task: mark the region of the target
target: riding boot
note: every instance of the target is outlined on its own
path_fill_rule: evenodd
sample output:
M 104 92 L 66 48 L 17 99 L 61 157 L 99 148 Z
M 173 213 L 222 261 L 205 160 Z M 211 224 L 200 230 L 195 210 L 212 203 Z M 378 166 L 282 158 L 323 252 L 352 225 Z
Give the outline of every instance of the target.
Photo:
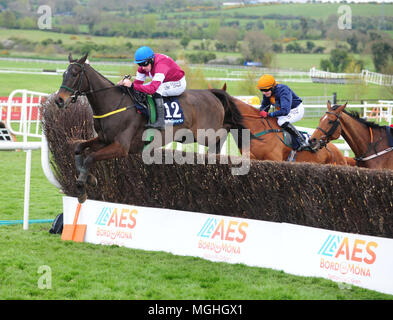
M 156 106 L 156 122 L 150 126 L 152 127 L 150 128 L 163 129 L 164 129 L 165 125 L 165 121 L 164 119 L 165 113 L 163 97 L 161 95 L 157 94 L 158 95 L 153 96 Z
M 152 124 L 147 125 L 146 127 L 151 128 L 160 129 L 164 129 L 165 125 L 164 115 L 165 111 L 164 108 L 164 104 L 163 97 L 159 94 L 155 93 L 153 96 L 154 101 L 156 105 L 156 122 Z
M 304 150 L 305 148 L 309 147 L 309 145 L 306 141 L 301 133 L 289 122 L 285 122 L 281 127 L 292 135 L 296 137 L 298 140 L 300 145 L 298 149 L 296 150 L 299 151 Z

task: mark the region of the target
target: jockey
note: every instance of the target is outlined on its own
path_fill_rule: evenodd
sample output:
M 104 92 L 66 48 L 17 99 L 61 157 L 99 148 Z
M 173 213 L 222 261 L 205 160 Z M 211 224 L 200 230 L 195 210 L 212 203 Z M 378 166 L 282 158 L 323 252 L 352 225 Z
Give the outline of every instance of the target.
M 263 75 L 258 82 L 257 87 L 263 94 L 263 98 L 260 110 L 260 116 L 264 118 L 271 117 L 277 117 L 277 123 L 282 128 L 298 138 L 300 144 L 299 151 L 309 146 L 308 145 L 301 133 L 292 125 L 292 123 L 301 120 L 304 114 L 304 108 L 302 104 L 302 100 L 287 86 L 283 84 L 277 84 L 273 76 L 271 75 Z M 272 105 L 276 107 L 276 111 L 268 113 L 268 111 Z
M 179 96 L 186 90 L 186 84 L 185 73 L 175 62 L 175 61 L 168 56 L 154 52 L 150 47 L 142 46 L 135 53 L 135 59 L 134 63 L 139 65 L 136 73 L 136 77 L 133 83 L 134 89 L 147 94 L 152 95 L 156 104 L 157 112 L 157 121 L 149 126 L 152 128 L 163 129 L 165 125 L 164 116 L 164 107 L 163 96 Z M 117 84 L 130 87 L 132 82 L 128 79 L 124 79 Z M 153 80 L 148 83 L 144 84 L 147 75 Z

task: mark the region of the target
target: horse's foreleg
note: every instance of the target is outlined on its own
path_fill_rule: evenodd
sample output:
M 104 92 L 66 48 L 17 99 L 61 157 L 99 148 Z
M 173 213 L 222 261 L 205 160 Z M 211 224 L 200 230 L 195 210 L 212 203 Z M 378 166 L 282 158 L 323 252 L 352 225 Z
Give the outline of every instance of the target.
M 90 168 L 94 163 L 98 161 L 111 159 L 115 158 L 119 158 L 127 156 L 128 152 L 128 148 L 124 147 L 124 146 L 117 142 L 114 142 L 114 143 L 107 145 L 102 148 L 87 155 L 83 163 L 83 168 L 88 172 Z
M 79 202 L 83 203 L 87 197 L 85 187 L 86 183 L 96 187 L 97 180 L 94 175 L 90 174 L 88 169 L 85 165 L 84 150 L 88 148 L 95 150 L 105 145 L 96 136 L 96 138 L 77 144 L 74 149 L 75 163 L 78 175 L 77 181 L 76 183 L 78 191 L 78 198 Z
M 99 146 L 103 147 L 103 143 L 99 141 L 101 140 L 97 137 L 77 144 L 76 145 L 74 149 L 75 163 L 78 174 L 81 172 L 85 172 L 86 171 L 84 167 L 83 168 L 84 158 L 84 154 L 85 149 Z

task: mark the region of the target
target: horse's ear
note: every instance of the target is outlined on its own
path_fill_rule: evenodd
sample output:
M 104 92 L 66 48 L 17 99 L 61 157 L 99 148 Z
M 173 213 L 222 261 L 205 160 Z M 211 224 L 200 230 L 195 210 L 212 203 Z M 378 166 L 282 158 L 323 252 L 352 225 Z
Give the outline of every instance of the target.
M 328 110 L 331 110 L 331 104 L 330 100 L 328 100 L 327 105 Z
M 225 82 L 222 88 L 223 91 L 226 91 L 227 87 L 227 85 Z
M 83 57 L 78 60 L 79 65 L 80 64 L 84 64 L 88 56 L 88 53 L 86 53 Z
M 72 56 L 72 55 L 73 54 L 69 53 L 68 59 L 70 63 L 75 61 L 73 59 Z

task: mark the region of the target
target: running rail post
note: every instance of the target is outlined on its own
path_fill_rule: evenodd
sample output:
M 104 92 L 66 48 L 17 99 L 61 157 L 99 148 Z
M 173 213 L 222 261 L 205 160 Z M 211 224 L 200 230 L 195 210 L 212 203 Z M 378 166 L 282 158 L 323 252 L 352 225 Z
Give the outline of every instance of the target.
M 29 149 L 24 152 L 26 152 L 26 156 L 25 177 L 25 182 L 24 203 L 24 209 L 23 228 L 24 230 L 28 230 L 29 222 L 29 209 L 30 191 L 30 187 L 31 167 L 31 157 L 32 151 L 33 150 Z

